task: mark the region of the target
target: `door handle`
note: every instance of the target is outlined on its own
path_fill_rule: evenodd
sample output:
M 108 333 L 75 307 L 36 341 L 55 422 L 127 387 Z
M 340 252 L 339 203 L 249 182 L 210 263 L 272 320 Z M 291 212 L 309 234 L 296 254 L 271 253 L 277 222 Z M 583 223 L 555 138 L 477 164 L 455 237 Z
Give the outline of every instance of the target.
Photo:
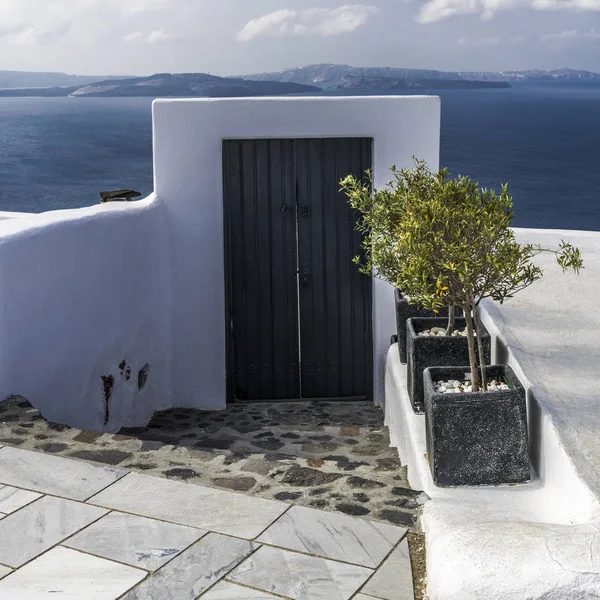
M 300 206 L 300 212 L 302 216 L 308 216 L 310 213 L 309 205 L 303 204 L 301 205 Z
M 289 212 L 290 206 L 289 204 L 284 204 L 281 209 L 281 211 L 280 211 L 282 215 L 286 215 Z

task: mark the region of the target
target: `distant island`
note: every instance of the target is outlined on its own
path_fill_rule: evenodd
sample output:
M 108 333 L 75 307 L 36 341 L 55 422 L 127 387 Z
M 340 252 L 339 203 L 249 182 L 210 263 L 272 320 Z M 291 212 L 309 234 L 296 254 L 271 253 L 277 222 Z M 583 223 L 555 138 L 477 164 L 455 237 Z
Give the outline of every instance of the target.
M 0 70 L 0 90 L 22 88 L 40 88 L 67 87 L 87 85 L 87 84 L 110 79 L 125 79 L 132 76 L 89 76 L 75 75 L 57 72 L 35 72 L 13 71 L 4 71 Z
M 62 87 L 7 89 L 0 90 L 0 97 L 138 97 L 243 97 L 305 93 L 322 91 L 318 86 L 289 82 L 247 80 L 239 78 L 227 78 L 204 74 L 160 74 L 144 77 L 96 81 L 87 85 Z
M 203 73 L 157 74 L 146 77 L 102 77 L 71 75 L 60 73 L 32 73 L 13 71 L 0 71 L 0 97 L 215 97 L 243 97 L 314 93 L 339 90 L 407 91 L 414 90 L 430 91 L 455 89 L 462 90 L 509 88 L 518 83 L 543 83 L 556 84 L 583 83 L 600 84 L 600 73 L 571 69 L 488 72 L 460 72 L 382 67 L 356 67 L 334 64 L 317 64 L 277 72 L 228 77 L 222 77 Z
M 386 77 L 367 77 L 361 76 L 355 77 L 349 76 L 345 78 L 343 83 L 338 85 L 336 89 L 361 90 L 387 90 L 391 91 L 396 90 L 420 90 L 471 89 L 508 88 L 512 87 L 508 82 L 498 81 L 461 80 L 439 79 L 419 79 L 417 78 L 405 79 Z
M 600 82 L 600 74 L 574 69 L 508 71 L 492 72 L 455 72 L 385 67 L 358 67 L 336 64 L 317 64 L 275 72 L 244 75 L 245 79 L 260 81 L 272 81 L 291 82 L 318 86 L 324 89 L 360 89 L 381 89 L 378 82 L 393 80 L 406 82 L 404 89 L 411 87 L 424 87 L 428 89 L 471 88 L 490 87 L 484 84 L 489 82 L 526 83 Z M 462 88 L 457 82 L 470 82 Z M 425 84 L 417 84 L 413 82 L 428 82 Z M 448 85 L 448 81 L 454 82 Z

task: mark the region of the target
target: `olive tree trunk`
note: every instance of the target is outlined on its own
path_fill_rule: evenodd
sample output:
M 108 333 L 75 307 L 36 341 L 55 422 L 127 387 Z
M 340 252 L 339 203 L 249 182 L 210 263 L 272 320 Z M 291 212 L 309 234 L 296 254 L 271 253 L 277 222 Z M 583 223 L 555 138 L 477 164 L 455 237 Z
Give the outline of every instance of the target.
M 448 309 L 448 319 L 447 328 L 445 334 L 447 336 L 451 336 L 455 328 L 455 307 L 451 305 Z
M 473 324 L 474 304 L 470 299 L 469 301 L 463 308 L 465 316 L 467 331 L 467 337 L 471 378 L 472 391 L 476 392 L 480 391 L 480 378 L 477 360 L 477 355 L 475 345 L 475 340 Z
M 486 369 L 482 337 L 481 332 L 480 322 L 477 314 L 477 310 L 474 305 L 473 313 L 473 317 L 474 329 L 476 333 L 476 337 L 478 353 L 480 375 L 481 379 L 481 386 L 483 391 L 487 391 L 487 382 Z

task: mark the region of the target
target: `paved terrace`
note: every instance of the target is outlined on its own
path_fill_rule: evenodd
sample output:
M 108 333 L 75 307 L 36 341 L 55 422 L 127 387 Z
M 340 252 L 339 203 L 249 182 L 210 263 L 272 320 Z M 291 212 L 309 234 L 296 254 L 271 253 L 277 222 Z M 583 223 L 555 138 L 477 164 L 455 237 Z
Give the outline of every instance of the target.
M 277 598 L 339 600 L 351 598 L 397 600 L 412 598 L 412 581 L 405 528 L 390 525 L 205 487 L 5 446 L 0 450 L 0 509 L 2 516 L 0 523 L 0 597 L 4 600 L 44 600 L 48 598 L 100 600 L 268 600 Z
M 409 539 L 417 583 L 417 597 L 421 597 L 423 582 L 423 537 L 414 533 L 423 495 L 409 488 L 395 449 L 391 449 L 381 410 L 369 403 L 281 404 L 231 405 L 226 411 L 210 412 L 177 409 L 157 413 L 147 427 L 111 434 L 82 431 L 46 421 L 26 400 L 14 398 L 0 405 L 0 490 L 0 539 L 9 541 L 0 547 L 0 600 L 66 598 L 164 600 L 265 600 L 273 598 L 311 599 L 410 600 L 414 598 Z

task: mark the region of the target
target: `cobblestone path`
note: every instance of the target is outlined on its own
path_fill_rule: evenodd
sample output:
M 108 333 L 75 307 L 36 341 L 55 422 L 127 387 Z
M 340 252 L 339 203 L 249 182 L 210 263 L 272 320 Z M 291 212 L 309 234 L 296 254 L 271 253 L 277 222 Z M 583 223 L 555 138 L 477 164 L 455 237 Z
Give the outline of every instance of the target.
M 0 444 L 12 446 L 115 466 L 152 475 L 171 478 L 356 516 L 361 516 L 407 527 L 415 534 L 419 533 L 417 520 L 425 495 L 410 488 L 396 450 L 390 447 L 388 429 L 383 425 L 383 411 L 369 402 L 343 403 L 274 403 L 232 404 L 225 411 L 212 412 L 189 409 L 173 409 L 156 413 L 147 427 L 123 429 L 117 434 L 82 431 L 46 421 L 27 401 L 18 398 L 0 403 Z M 422 545 L 422 537 L 413 535 L 411 550 L 415 542 Z M 413 553 L 413 568 L 417 559 Z

